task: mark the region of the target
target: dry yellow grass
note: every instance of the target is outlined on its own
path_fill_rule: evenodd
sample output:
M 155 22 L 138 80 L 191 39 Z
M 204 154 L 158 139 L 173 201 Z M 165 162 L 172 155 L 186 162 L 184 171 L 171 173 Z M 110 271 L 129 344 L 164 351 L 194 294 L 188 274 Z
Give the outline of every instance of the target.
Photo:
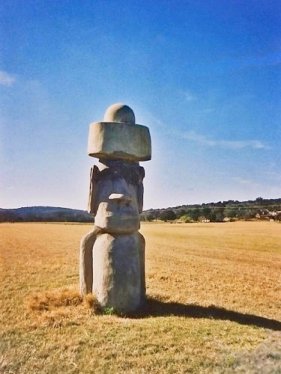
M 71 290 L 67 289 L 63 289 L 60 291 L 56 290 L 51 292 L 43 292 L 31 295 L 27 299 L 27 306 L 30 310 L 35 311 L 44 311 L 53 310 L 62 307 L 72 306 L 77 306 L 83 302 L 83 300 L 78 291 Z
M 83 302 L 77 293 L 78 285 L 78 252 L 80 237 L 90 229 L 90 225 L 52 224 L 0 224 L 1 245 L 0 294 L 0 372 L 7 373 L 127 373 L 240 372 L 281 372 L 281 224 L 268 222 L 237 222 L 221 224 L 143 224 L 142 231 L 147 241 L 146 254 L 147 292 L 149 297 L 147 308 L 139 316 L 128 318 L 95 314 L 88 307 L 96 302 L 91 296 Z

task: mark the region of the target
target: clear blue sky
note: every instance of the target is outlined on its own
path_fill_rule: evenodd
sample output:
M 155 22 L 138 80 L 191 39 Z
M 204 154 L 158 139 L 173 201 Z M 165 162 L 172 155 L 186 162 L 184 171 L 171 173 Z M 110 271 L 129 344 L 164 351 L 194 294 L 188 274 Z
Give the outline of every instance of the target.
M 120 102 L 128 104 L 135 112 L 137 123 L 149 126 L 153 143 L 153 159 L 141 164 L 146 168 L 145 189 L 145 208 L 166 207 L 184 204 L 234 199 L 278 198 L 281 194 L 281 2 L 266 0 L 158 0 L 101 0 L 0 0 L 0 44 L 1 166 L 0 207 L 7 208 L 36 205 L 62 206 L 85 209 L 88 195 L 89 171 L 94 159 L 87 156 L 88 123 L 101 120 L 105 110 L 111 103 Z

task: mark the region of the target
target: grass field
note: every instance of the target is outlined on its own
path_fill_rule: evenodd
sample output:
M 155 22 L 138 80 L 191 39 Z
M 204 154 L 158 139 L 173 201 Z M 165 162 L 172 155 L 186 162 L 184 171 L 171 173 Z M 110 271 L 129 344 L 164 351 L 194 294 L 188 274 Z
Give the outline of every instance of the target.
M 77 294 L 78 286 L 78 255 L 80 237 L 90 230 L 91 225 L 71 224 L 0 224 L 1 245 L 0 294 L 0 373 L 218 373 L 281 373 L 281 225 L 273 222 L 235 222 L 219 224 L 143 224 L 141 230 L 146 239 L 146 272 L 148 303 L 143 313 L 136 318 L 123 318 L 112 315 L 95 315 L 85 301 L 81 300 Z

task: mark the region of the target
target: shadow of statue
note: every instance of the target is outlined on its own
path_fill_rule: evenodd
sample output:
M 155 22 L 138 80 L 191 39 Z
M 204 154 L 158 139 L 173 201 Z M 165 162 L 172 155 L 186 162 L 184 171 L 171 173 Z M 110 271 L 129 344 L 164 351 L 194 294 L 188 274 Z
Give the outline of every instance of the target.
M 245 325 L 260 327 L 277 331 L 281 331 L 281 321 L 276 320 L 250 314 L 243 313 L 222 308 L 211 305 L 206 307 L 194 304 L 185 304 L 174 302 L 170 302 L 160 301 L 151 297 L 148 297 L 146 302 L 141 311 L 131 317 L 140 318 L 163 316 L 175 316 L 191 318 L 203 318 L 226 321 L 230 321 Z

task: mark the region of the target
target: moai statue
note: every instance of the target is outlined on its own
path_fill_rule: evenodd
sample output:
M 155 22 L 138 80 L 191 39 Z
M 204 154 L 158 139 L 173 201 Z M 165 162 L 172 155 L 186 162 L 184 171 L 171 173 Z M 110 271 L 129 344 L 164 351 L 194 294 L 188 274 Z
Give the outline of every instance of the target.
M 80 291 L 82 295 L 93 292 L 102 307 L 109 307 L 118 312 L 125 313 L 136 311 L 145 301 L 145 239 L 138 231 L 140 227 L 140 220 L 139 216 L 143 207 L 143 179 L 145 174 L 143 167 L 139 166 L 139 161 L 146 161 L 151 159 L 151 142 L 149 129 L 144 126 L 135 124 L 135 115 L 131 108 L 122 104 L 114 104 L 107 109 L 103 122 L 94 123 L 90 125 L 88 145 L 88 154 L 99 159 L 98 163 L 91 168 L 91 175 L 88 211 L 95 216 L 95 224 L 92 231 L 82 238 L 80 249 Z

